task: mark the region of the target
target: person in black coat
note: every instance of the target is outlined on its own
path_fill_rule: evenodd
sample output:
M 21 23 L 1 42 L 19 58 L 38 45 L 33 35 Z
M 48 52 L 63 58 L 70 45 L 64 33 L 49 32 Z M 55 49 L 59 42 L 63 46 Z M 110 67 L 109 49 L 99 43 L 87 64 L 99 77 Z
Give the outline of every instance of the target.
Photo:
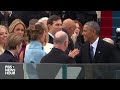
M 94 21 L 90 21 L 86 23 L 85 24 L 83 27 L 83 32 L 82 34 L 86 43 L 81 47 L 80 54 L 79 58 L 77 59 L 77 63 L 116 63 L 120 61 L 120 59 L 119 61 L 116 57 L 115 51 L 115 47 L 112 45 L 106 42 L 101 39 L 100 38 L 99 36 L 100 32 L 100 28 L 98 23 Z M 93 48 L 93 50 L 89 48 L 92 46 Z M 92 51 L 92 55 L 91 53 Z
M 22 47 L 22 43 L 23 39 L 22 37 L 12 33 L 10 34 L 9 35 L 7 41 L 6 47 L 8 48 L 4 51 L 4 53 L 0 55 L 0 62 L 18 62 L 18 58 L 17 58 L 20 51 Z
M 0 62 L 16 62 L 16 57 L 9 51 L 7 50 L 6 49 L 2 55 L 0 55 Z
M 48 54 L 43 57 L 40 63 L 63 63 L 64 64 L 75 63 L 75 60 L 71 57 L 66 54 L 65 51 L 67 49 L 68 45 L 68 36 L 65 32 L 61 31 L 59 31 L 55 34 L 54 41 L 54 48 L 52 48 L 52 49 Z M 74 53 L 70 55 L 73 55 L 74 58 Z
M 62 31 L 63 31 L 68 35 L 69 43 L 67 48 L 65 52 L 67 54 L 69 54 L 70 50 L 71 51 L 75 52 L 73 51 L 78 52 L 79 52 L 78 48 L 74 48 L 74 45 L 72 40 L 71 37 L 73 34 L 76 27 L 75 22 L 71 19 L 65 19 L 63 22 L 62 27 L 63 27 Z M 77 52 L 76 55 L 78 54 Z
M 51 15 L 53 16 L 50 16 L 47 22 L 48 30 L 48 34 L 49 38 L 48 43 L 52 43 L 53 45 L 53 40 L 55 33 L 61 30 L 62 28 L 62 21 L 60 17 L 56 15 Z

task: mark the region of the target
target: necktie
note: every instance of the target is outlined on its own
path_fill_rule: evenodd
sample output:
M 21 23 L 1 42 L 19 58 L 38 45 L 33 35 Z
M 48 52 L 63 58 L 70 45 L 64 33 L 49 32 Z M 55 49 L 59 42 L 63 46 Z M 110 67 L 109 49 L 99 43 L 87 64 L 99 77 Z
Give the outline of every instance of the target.
M 93 46 L 90 46 L 90 52 L 92 61 L 94 57 Z

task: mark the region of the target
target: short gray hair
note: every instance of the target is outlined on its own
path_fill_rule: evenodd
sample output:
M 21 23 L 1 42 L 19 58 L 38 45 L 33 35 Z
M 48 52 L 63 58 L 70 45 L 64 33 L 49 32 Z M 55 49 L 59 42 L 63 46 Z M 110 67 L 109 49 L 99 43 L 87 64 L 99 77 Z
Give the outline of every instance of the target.
M 100 27 L 98 23 L 94 21 L 88 21 L 90 22 L 86 22 L 85 25 L 87 25 L 91 27 L 95 30 L 96 30 L 96 33 L 99 37 L 100 33 Z
M 68 39 L 68 35 L 64 32 L 62 31 L 58 31 L 55 35 L 54 40 L 55 45 L 56 44 L 60 44 L 64 43 L 65 40 Z

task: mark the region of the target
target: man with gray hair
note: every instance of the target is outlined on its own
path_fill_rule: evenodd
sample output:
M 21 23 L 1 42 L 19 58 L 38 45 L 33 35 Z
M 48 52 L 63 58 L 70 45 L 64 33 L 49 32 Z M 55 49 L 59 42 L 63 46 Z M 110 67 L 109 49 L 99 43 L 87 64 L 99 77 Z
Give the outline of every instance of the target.
M 54 48 L 52 48 L 52 50 L 46 55 L 42 58 L 41 63 L 63 63 L 67 64 L 71 63 L 75 63 L 75 61 L 71 56 L 70 58 L 71 54 L 69 57 L 65 52 L 66 48 L 67 49 L 69 41 L 68 40 L 68 36 L 65 32 L 61 31 L 58 31 L 55 35 L 53 40 L 54 44 Z M 75 53 L 75 52 L 72 52 L 72 55 L 77 55 Z
M 81 47 L 80 54 L 80 58 L 78 58 L 78 63 L 113 63 L 120 62 L 116 59 L 115 55 L 116 56 L 114 53 L 115 51 L 115 47 L 112 45 L 106 42 L 101 39 L 100 40 L 99 34 L 100 36 L 100 28 L 98 23 L 94 21 L 88 21 L 90 22 L 86 22 L 83 27 L 83 32 L 82 34 L 86 43 Z

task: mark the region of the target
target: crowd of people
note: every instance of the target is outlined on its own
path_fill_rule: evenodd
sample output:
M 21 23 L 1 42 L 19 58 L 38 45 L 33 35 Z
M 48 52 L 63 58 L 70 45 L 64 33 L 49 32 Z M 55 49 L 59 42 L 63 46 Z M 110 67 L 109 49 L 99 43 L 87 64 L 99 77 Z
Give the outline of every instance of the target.
M 116 47 L 114 43 L 116 43 L 111 39 L 106 38 L 104 39 L 100 38 L 100 28 L 99 21 L 97 21 L 97 16 L 96 11 L 1 11 L 0 14 L 0 24 L 1 22 L 0 29 L 0 62 L 7 62 L 28 63 L 33 63 L 37 64 L 42 63 L 61 63 L 65 64 L 78 63 L 119 63 L 120 61 L 120 52 Z

